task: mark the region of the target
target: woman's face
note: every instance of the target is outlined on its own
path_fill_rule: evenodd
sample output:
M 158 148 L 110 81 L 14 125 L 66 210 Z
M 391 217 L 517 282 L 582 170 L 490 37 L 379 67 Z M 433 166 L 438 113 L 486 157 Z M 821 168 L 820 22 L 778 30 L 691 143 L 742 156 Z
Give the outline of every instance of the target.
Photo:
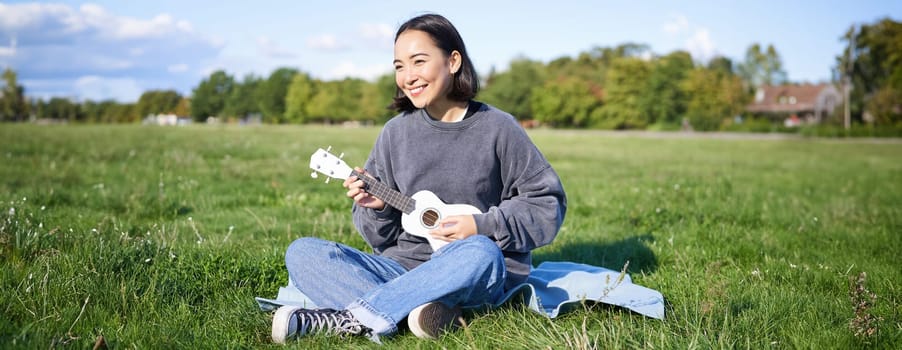
M 451 89 L 453 75 L 460 68 L 461 56 L 456 50 L 448 56 L 437 46 L 429 34 L 418 30 L 407 30 L 397 37 L 394 47 L 394 65 L 397 85 L 417 108 L 438 109 L 447 108 L 448 101 L 447 96 Z

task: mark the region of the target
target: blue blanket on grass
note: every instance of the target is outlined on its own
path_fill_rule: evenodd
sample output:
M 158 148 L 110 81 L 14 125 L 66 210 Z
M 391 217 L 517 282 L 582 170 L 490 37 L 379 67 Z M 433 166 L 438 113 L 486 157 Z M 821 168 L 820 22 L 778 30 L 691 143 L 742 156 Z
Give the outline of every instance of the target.
M 531 271 L 526 282 L 508 291 L 498 303 L 492 306 L 497 307 L 511 300 L 523 300 L 531 310 L 552 318 L 578 307 L 585 300 L 619 306 L 655 319 L 663 319 L 665 312 L 663 295 L 657 291 L 634 284 L 628 275 L 622 272 L 589 265 L 570 262 L 544 262 Z M 276 299 L 255 298 L 262 311 L 271 311 L 283 305 L 293 305 L 316 309 L 316 305 L 289 280 L 288 285 L 280 288 Z

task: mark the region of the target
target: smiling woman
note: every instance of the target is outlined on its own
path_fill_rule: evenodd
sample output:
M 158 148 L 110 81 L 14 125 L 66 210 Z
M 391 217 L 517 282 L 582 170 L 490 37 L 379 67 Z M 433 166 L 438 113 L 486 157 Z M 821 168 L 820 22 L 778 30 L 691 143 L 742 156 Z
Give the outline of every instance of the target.
M 397 89 L 395 96 L 393 107 L 401 111 L 411 111 L 417 108 L 425 108 L 433 118 L 445 121 L 462 119 L 462 110 L 466 108 L 466 102 L 474 97 L 479 89 L 479 85 L 475 69 L 468 55 L 462 39 L 456 31 L 443 30 L 441 20 L 424 20 L 420 22 L 409 22 L 400 28 L 395 40 L 394 61 Z M 453 114 L 446 116 L 438 112 L 445 112 Z
M 477 76 L 458 31 L 445 17 L 430 14 L 413 18 L 402 25 L 395 36 L 394 57 L 396 92 L 392 107 L 401 113 L 386 123 L 365 164 L 366 170 L 357 168 L 343 184 L 352 203 L 354 225 L 374 251 L 373 255 L 345 245 L 310 237 L 298 239 L 286 251 L 286 266 L 294 286 L 322 310 L 283 305 L 273 316 L 272 339 L 279 343 L 311 333 L 324 332 L 367 336 L 374 340 L 397 333 L 399 323 L 406 318 L 409 329 L 418 337 L 435 338 L 461 323 L 461 308 L 496 305 L 505 292 L 524 282 L 531 269 L 531 250 L 550 243 L 557 234 L 566 213 L 566 197 L 559 177 L 512 115 L 473 99 L 479 88 Z M 393 193 L 413 196 L 413 204 L 392 208 L 398 201 L 386 196 Z M 364 185 L 378 178 L 386 188 Z M 417 212 L 428 213 L 428 220 L 418 220 Z M 472 210 L 454 211 L 464 205 Z
M 417 30 L 410 30 L 401 34 L 396 43 L 395 58 L 394 62 L 396 75 L 396 83 L 401 94 L 401 103 L 409 102 L 410 106 L 404 106 L 412 110 L 416 108 L 425 108 L 431 117 L 444 121 L 456 121 L 462 118 L 468 101 L 451 99 L 453 75 L 459 71 L 461 64 L 461 54 L 456 50 L 447 55 L 438 48 L 427 33 Z

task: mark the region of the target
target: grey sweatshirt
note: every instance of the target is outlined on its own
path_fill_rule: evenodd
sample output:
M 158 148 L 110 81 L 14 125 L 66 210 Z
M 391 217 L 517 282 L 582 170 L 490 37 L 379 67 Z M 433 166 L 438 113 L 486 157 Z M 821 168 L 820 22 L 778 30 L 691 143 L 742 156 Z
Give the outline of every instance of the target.
M 512 116 L 489 105 L 471 101 L 467 117 L 458 123 L 447 123 L 434 120 L 422 109 L 400 114 L 386 123 L 364 167 L 368 172 L 385 184 L 409 196 L 421 190 L 433 191 L 446 204 L 470 204 L 484 213 L 474 215 L 478 233 L 494 240 L 504 253 L 508 276 L 505 287 L 510 288 L 525 281 L 531 269 L 531 250 L 552 242 L 562 224 L 566 210 L 566 197 L 559 177 L 522 128 Z M 374 252 L 393 259 L 410 269 L 429 259 L 433 251 L 425 239 L 406 233 L 401 226 L 401 211 L 387 206 L 381 211 L 353 205 L 353 223 Z

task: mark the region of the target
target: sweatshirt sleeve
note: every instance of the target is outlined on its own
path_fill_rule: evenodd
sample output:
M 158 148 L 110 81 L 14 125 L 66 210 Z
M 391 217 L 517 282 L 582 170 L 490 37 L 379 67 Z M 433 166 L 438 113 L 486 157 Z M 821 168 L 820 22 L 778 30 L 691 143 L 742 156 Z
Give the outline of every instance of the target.
M 352 213 L 354 225 L 368 244 L 373 248 L 376 253 L 381 253 L 387 248 L 395 244 L 398 236 L 401 232 L 400 217 L 400 212 L 388 206 L 382 210 L 376 210 L 369 208 L 360 207 L 355 204 L 352 207 Z
M 496 206 L 490 207 L 486 213 L 474 215 L 478 232 L 494 239 L 503 251 L 527 252 L 552 242 L 563 222 L 566 211 L 566 196 L 561 182 L 557 174 L 521 128 L 518 125 L 505 142 L 501 142 L 500 155 L 502 162 L 502 181 L 504 181 L 504 194 L 500 203 Z
M 387 248 L 396 244 L 398 237 L 402 232 L 400 211 L 387 205 L 381 211 L 352 204 L 352 216 L 354 225 L 365 241 L 373 248 L 376 253 L 381 253 Z M 378 139 L 364 167 L 367 172 L 387 185 L 391 183 L 392 175 L 389 171 L 390 167 L 386 166 L 387 158 L 382 150 L 385 146 L 384 133 Z

